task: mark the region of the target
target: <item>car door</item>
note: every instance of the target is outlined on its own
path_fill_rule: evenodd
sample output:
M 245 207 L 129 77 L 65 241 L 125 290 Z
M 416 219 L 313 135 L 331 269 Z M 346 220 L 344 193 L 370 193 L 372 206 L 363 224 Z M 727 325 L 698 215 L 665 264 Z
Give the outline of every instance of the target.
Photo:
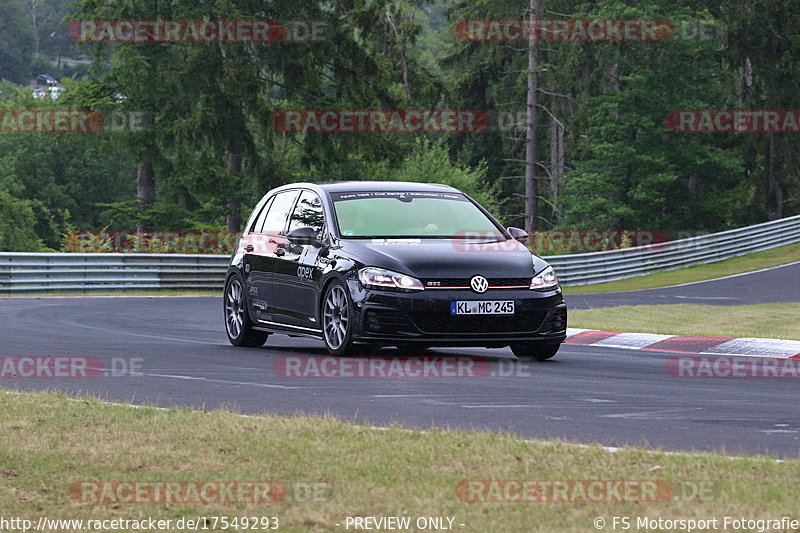
M 320 253 L 324 254 L 321 248 L 310 244 L 302 245 L 286 241 L 284 255 L 276 259 L 275 274 L 273 280 L 273 294 L 277 316 L 275 320 L 292 326 L 313 329 L 319 329 L 316 310 L 318 293 L 322 277 L 322 270 L 319 265 Z M 288 221 L 287 234 L 296 229 L 303 227 L 310 227 L 314 230 L 318 241 L 324 241 L 326 236 L 323 206 L 319 196 L 311 190 L 302 190 Z
M 267 202 L 250 230 L 247 241 L 249 251 L 245 255 L 243 262 L 250 299 L 256 319 L 263 321 L 273 321 L 276 313 L 273 284 L 278 258 L 284 254 L 285 240 L 285 230 L 288 217 L 293 208 L 300 190 L 291 190 L 278 193 Z

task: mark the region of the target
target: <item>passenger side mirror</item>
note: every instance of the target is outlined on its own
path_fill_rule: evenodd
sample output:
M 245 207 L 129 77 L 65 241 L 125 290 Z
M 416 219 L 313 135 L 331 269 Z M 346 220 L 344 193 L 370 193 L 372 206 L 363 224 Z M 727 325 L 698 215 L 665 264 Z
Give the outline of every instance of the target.
M 525 243 L 529 236 L 527 232 L 522 229 L 514 227 L 508 227 L 507 230 L 512 237 L 520 242 Z
M 287 235 L 287 239 L 293 244 L 300 245 L 310 245 L 316 248 L 322 248 L 323 244 L 317 239 L 317 232 L 314 228 L 308 227 L 301 227 L 292 231 Z

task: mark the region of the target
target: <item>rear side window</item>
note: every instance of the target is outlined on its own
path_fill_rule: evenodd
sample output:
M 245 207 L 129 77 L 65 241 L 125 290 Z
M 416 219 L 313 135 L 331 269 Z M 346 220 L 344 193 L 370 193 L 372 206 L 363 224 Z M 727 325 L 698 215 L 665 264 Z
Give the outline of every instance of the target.
M 286 226 L 286 222 L 290 212 L 300 191 L 294 190 L 280 193 L 275 196 L 264 218 L 263 224 L 260 228 L 256 227 L 256 230 L 262 233 L 277 234 L 282 234 Z
M 259 231 L 262 226 L 263 228 L 264 220 L 275 197 L 276 196 L 272 196 L 265 203 L 258 215 L 253 222 L 249 229 L 250 233 Z

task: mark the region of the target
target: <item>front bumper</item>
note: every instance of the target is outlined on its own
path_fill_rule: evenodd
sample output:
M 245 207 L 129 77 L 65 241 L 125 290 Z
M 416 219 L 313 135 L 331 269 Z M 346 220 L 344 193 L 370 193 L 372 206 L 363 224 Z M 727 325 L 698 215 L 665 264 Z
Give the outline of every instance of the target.
M 524 289 L 491 289 L 480 295 L 468 290 L 428 289 L 417 292 L 399 292 L 364 289 L 358 281 L 352 280 L 349 285 L 355 309 L 355 339 L 362 342 L 390 343 L 405 342 L 417 342 L 432 345 L 490 346 L 505 346 L 513 342 L 536 341 L 559 343 L 566 339 L 567 308 L 560 290 L 541 292 Z M 451 302 L 459 300 L 514 300 L 516 312 L 512 315 L 451 315 L 450 310 Z

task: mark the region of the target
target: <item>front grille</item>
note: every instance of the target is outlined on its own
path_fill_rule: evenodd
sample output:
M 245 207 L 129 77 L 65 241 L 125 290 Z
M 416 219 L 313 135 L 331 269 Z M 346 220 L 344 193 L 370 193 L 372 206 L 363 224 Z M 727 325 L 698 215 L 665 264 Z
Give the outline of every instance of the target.
M 414 322 L 419 329 L 426 333 L 457 333 L 461 334 L 512 333 L 531 333 L 539 330 L 546 315 L 545 311 L 514 314 L 516 315 L 479 315 L 473 316 L 426 313 L 416 314 L 412 317 Z
M 427 288 L 435 288 L 439 287 L 446 288 L 459 288 L 470 289 L 470 278 L 438 278 L 436 279 L 429 279 L 423 280 L 423 285 Z M 488 278 L 490 288 L 496 288 L 516 286 L 520 286 L 529 287 L 532 278 Z M 428 285 L 429 282 L 434 282 L 439 285 Z

